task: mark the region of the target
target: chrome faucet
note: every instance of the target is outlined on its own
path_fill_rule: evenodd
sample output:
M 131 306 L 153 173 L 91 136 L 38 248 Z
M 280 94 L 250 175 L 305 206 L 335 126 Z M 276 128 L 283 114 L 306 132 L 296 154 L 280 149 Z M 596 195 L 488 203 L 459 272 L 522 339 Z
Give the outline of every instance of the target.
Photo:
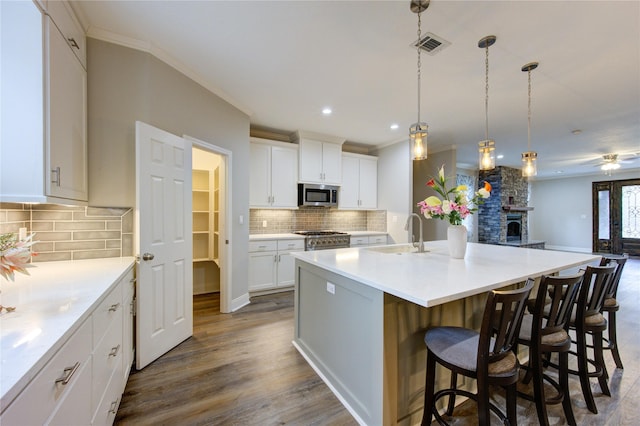
M 419 241 L 417 246 L 418 250 L 418 253 L 424 253 L 423 232 L 423 225 L 422 218 L 416 213 L 411 213 L 408 217 L 404 229 L 408 232 L 410 224 L 411 226 L 411 240 L 413 247 L 416 247 L 416 243 L 414 242 L 413 233 L 413 220 L 412 222 L 413 217 L 417 217 L 419 221 Z

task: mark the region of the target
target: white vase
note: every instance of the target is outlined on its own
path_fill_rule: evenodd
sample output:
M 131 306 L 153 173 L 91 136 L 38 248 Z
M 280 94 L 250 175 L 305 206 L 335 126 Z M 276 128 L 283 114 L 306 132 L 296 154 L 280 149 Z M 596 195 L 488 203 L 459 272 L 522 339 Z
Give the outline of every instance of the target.
M 466 251 L 467 243 L 467 228 L 463 225 L 449 225 L 447 232 L 447 236 L 449 253 L 451 258 L 459 259 L 463 259 L 465 255 Z

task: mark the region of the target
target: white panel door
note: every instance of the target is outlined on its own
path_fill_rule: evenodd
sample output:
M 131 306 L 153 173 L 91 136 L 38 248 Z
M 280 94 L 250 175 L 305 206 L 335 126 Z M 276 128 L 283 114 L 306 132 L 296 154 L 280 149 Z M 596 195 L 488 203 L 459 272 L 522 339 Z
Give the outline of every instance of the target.
M 249 203 L 250 207 L 269 207 L 271 204 L 271 150 L 270 146 L 262 144 L 250 143 L 250 186 Z
M 297 207 L 298 155 L 297 150 L 273 146 L 271 149 L 271 183 L 272 207 Z
M 341 162 L 342 160 L 342 145 L 331 143 L 323 143 L 322 153 L 323 183 L 328 184 L 340 185 L 342 181 L 341 171 L 342 172 Z
M 359 163 L 359 190 L 360 208 L 367 209 L 377 209 L 377 160 L 360 158 Z
M 136 356 L 136 368 L 141 369 L 178 344 L 192 335 L 193 316 L 192 311 L 192 240 L 191 197 L 192 179 L 191 142 L 143 123 L 136 121 L 136 252 L 140 257 L 138 265 Z
M 342 183 L 340 188 L 339 207 L 343 209 L 357 209 L 359 206 L 359 160 L 356 158 L 348 156 L 343 156 L 342 161 Z

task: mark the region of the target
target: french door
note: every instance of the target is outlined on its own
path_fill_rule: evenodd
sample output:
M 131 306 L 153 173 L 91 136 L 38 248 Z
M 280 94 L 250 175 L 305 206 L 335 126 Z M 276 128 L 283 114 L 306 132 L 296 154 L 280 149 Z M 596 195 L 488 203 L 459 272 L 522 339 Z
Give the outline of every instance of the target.
M 640 179 L 594 182 L 592 186 L 593 218 L 593 252 L 621 254 L 626 253 L 632 256 L 640 256 Z

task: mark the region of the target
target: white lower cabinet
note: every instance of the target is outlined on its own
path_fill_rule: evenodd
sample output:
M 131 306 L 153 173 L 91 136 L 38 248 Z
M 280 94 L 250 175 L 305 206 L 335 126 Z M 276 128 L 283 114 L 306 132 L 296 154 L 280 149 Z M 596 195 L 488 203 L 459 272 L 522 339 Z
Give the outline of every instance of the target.
M 278 290 L 288 287 L 293 287 L 295 278 L 294 273 L 294 259 L 290 254 L 292 251 L 304 251 L 304 239 L 284 239 L 280 240 L 270 240 L 254 241 L 250 242 L 249 257 L 249 291 Z
M 124 341 L 124 335 L 128 339 L 132 337 L 132 322 L 129 318 L 131 312 L 129 308 L 132 292 L 129 288 L 133 285 L 133 268 L 130 268 L 80 326 L 2 413 L 0 420 L 1 425 L 34 425 L 39 424 L 62 425 L 112 425 L 128 375 L 132 360 L 130 353 L 133 347 Z M 131 330 L 123 330 L 125 322 Z

